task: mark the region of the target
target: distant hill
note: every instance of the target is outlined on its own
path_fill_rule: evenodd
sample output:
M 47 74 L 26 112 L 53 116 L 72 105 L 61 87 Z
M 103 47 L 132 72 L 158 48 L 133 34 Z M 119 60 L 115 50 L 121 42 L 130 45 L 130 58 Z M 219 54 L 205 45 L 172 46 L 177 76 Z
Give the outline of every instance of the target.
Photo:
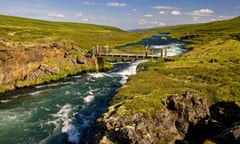
M 99 25 L 91 24 L 78 23 L 66 22 L 56 22 L 23 18 L 12 16 L 8 16 L 0 15 L 0 37 L 11 37 L 15 41 L 20 41 L 24 44 L 28 42 L 33 40 L 39 42 L 37 41 L 43 42 L 54 41 L 65 40 L 70 41 L 75 44 L 85 49 L 89 49 L 97 45 L 104 45 L 108 44 L 114 47 L 114 46 L 123 44 L 129 41 L 134 41 L 140 39 L 138 34 L 131 33 L 127 32 L 115 27 Z
M 192 32 L 203 32 L 201 33 L 208 32 L 239 32 L 240 30 L 240 26 L 239 28 L 240 22 L 240 16 L 238 16 L 238 17 L 228 20 L 217 21 L 213 22 L 197 24 L 190 24 L 180 25 L 165 27 L 161 27 L 153 28 L 145 30 L 146 31 L 151 31 L 163 33 L 172 33 Z

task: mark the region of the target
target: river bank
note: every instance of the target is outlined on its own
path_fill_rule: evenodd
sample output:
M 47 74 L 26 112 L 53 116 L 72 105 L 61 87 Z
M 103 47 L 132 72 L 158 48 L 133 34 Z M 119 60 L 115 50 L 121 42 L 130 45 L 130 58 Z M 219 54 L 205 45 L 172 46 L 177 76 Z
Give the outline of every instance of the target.
M 198 35 L 190 34 L 192 37 L 185 33 L 177 34 L 183 39 L 189 40 L 193 44 L 188 46 L 192 50 L 179 57 L 174 57 L 171 61 L 165 62 L 161 61 L 147 62 L 139 65 L 139 74 L 131 76 L 127 84 L 121 88 L 113 99 L 107 112 L 98 121 L 99 131 L 98 140 L 102 143 L 183 143 L 199 143 L 210 144 L 214 143 L 221 144 L 226 144 L 231 143 L 238 144 L 240 137 L 239 120 L 240 100 L 239 96 L 240 92 L 240 87 L 239 83 L 240 79 L 240 64 L 239 53 L 240 44 L 239 39 L 233 37 L 228 32 L 220 34 L 212 33 Z
M 117 89 L 122 86 L 130 75 L 136 74 L 136 68 L 139 62 L 132 63 L 118 63 L 114 64 L 114 69 L 110 72 L 86 73 L 86 74 L 65 79 L 64 81 L 54 82 L 50 84 L 35 86 L 33 90 L 27 91 L 20 93 L 12 94 L 13 99 L 2 100 L 2 104 L 0 104 L 0 133 L 1 131 L 0 139 L 0 143 L 11 144 L 19 143 L 20 144 L 30 143 L 34 144 L 45 143 L 94 143 L 94 137 L 96 130 L 96 119 L 101 116 L 103 112 L 105 112 L 109 104 L 109 102 L 116 93 Z

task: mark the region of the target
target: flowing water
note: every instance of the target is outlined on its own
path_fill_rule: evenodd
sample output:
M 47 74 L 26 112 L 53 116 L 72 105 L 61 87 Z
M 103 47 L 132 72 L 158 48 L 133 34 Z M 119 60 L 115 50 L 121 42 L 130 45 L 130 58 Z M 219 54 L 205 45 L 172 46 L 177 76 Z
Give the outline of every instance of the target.
M 96 118 L 100 117 L 102 113 L 106 111 L 109 102 L 115 93 L 116 89 L 126 82 L 128 76 L 136 73 L 136 66 L 140 61 L 132 63 L 123 63 L 115 64 L 116 68 L 115 71 L 106 73 L 92 73 L 73 77 L 61 82 L 45 85 L 37 86 L 31 91 L 16 95 L 12 95 L 16 98 L 9 100 L 1 100 L 0 109 L 0 144 L 59 144 L 72 142 L 76 144 L 81 143 L 92 143 Z
M 11 94 L 11 99 L 0 100 L 0 144 L 62 144 L 71 143 L 75 144 L 84 143 L 93 143 L 95 124 L 96 119 L 102 115 L 107 109 L 109 103 L 118 88 L 126 82 L 129 76 L 135 74 L 137 66 L 141 61 L 130 63 L 121 63 L 115 64 L 115 67 L 114 71 L 106 73 L 98 73 L 84 74 L 86 75 L 72 77 L 60 82 L 45 85 L 37 86 L 29 90 L 24 89 L 23 92 L 16 91 L 15 94 Z M 181 44 L 170 39 L 169 44 L 171 44 L 170 49 L 168 51 L 168 55 L 178 55 L 186 50 L 180 48 Z M 167 35 L 158 35 L 149 39 L 146 39 L 146 43 L 159 41 L 161 37 Z

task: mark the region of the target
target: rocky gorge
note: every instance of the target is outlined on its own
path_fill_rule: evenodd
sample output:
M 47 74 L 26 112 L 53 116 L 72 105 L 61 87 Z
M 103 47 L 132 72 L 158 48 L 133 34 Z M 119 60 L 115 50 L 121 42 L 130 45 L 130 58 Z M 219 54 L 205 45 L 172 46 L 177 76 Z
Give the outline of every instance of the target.
M 173 95 L 162 101 L 166 107 L 163 110 L 147 116 L 141 113 L 133 114 L 135 115 L 121 116 L 105 115 L 97 120 L 97 124 L 99 133 L 97 135 L 97 143 L 106 144 L 106 143 L 123 144 L 154 144 L 158 143 L 165 144 L 171 144 L 198 143 L 196 144 L 209 143 L 206 141 L 210 140 L 220 144 L 236 144 L 240 143 L 240 108 L 233 102 L 221 102 L 209 107 L 205 98 L 190 92 L 187 92 L 181 95 Z

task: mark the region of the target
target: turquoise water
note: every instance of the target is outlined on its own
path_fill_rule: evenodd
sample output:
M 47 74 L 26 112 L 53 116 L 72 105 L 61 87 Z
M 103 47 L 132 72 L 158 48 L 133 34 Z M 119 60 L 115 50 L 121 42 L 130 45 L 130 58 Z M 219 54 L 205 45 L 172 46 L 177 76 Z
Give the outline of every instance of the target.
M 126 82 L 128 76 L 136 73 L 136 67 L 139 62 L 133 62 L 135 63 L 116 64 L 118 68 L 115 71 L 107 73 L 97 73 L 87 74 L 70 78 L 61 82 L 45 85 L 37 86 L 32 90 L 25 93 L 17 94 L 12 94 L 13 99 L 7 100 L 1 100 L 0 109 L 0 144 L 55 144 L 72 143 L 76 144 L 83 143 L 93 143 L 95 121 L 102 113 L 106 111 L 109 102 L 115 93 L 116 89 Z
M 136 74 L 136 67 L 141 61 L 130 63 L 121 63 L 115 64 L 115 68 L 114 71 L 106 73 L 94 73 L 68 78 L 60 82 L 44 85 L 34 87 L 30 90 L 26 89 L 13 93 L 9 96 L 11 99 L 0 100 L 0 144 L 70 144 L 94 143 L 95 127 L 95 120 L 105 112 L 111 99 L 114 95 L 117 89 L 125 83 L 130 75 Z M 169 37 L 167 41 L 161 41 L 161 37 L 165 37 L 168 35 L 157 35 L 139 42 L 139 43 L 155 45 L 170 45 L 168 51 L 168 55 L 178 55 L 186 51 L 182 47 L 184 44 Z

